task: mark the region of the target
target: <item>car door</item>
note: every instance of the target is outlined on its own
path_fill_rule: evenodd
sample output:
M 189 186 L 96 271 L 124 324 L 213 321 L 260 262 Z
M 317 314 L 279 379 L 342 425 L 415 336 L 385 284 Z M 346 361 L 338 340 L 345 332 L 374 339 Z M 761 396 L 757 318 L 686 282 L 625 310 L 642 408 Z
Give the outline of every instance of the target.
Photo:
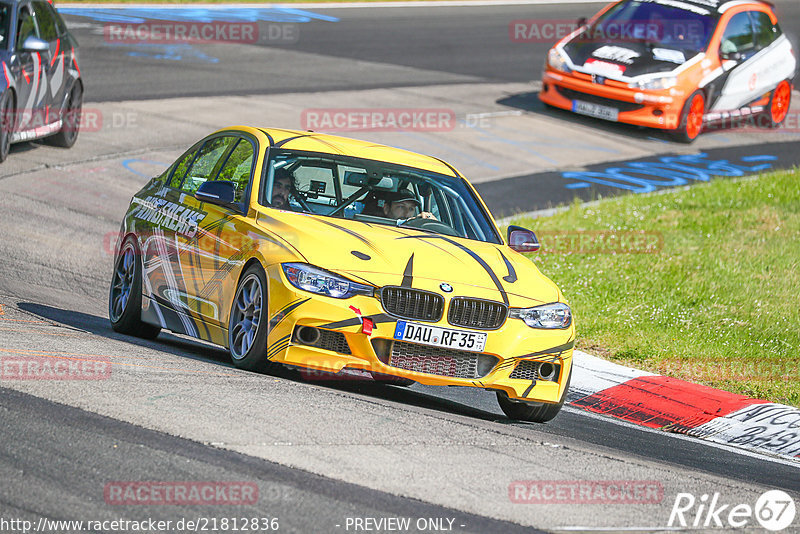
M 790 41 L 783 35 L 777 21 L 773 21 L 768 13 L 761 11 L 751 11 L 751 19 L 753 24 L 757 55 L 753 58 L 754 68 L 748 79 L 755 87 L 755 95 L 763 95 L 775 89 L 780 82 L 794 77 L 796 65 L 796 61 Z
M 17 101 L 16 107 L 17 111 L 17 130 L 26 130 L 36 126 L 41 123 L 41 117 L 37 117 L 36 97 L 41 84 L 41 53 L 23 50 L 23 44 L 28 37 L 33 36 L 38 38 L 39 34 L 30 4 L 21 4 L 18 9 L 14 45 L 15 51 L 12 56 L 9 67 L 13 77 L 16 81 Z
M 727 74 L 720 96 L 712 110 L 717 111 L 736 110 L 751 103 L 776 86 L 779 81 L 792 76 L 794 65 L 791 46 L 786 38 L 781 36 L 779 28 L 771 20 L 767 13 L 759 11 L 743 11 L 733 15 L 728 22 L 720 42 L 719 54 L 722 65 Z
M 223 344 L 225 339 L 213 339 L 217 335 L 222 336 L 227 326 L 230 305 L 236 285 L 235 274 L 247 252 L 256 246 L 258 237 L 251 232 L 251 227 L 244 217 L 248 208 L 249 193 L 255 169 L 257 149 L 257 141 L 247 136 L 225 136 L 225 152 L 206 179 L 232 181 L 235 186 L 237 207 L 228 207 L 202 202 L 193 197 L 185 200 L 187 206 L 207 214 L 201 223 L 196 236 L 186 241 L 186 249 L 184 271 L 190 270 L 193 274 L 191 286 L 187 288 L 193 303 L 192 311 L 197 314 L 208 327 L 212 340 Z
M 65 74 L 65 54 L 62 48 L 61 36 L 65 29 L 51 5 L 42 1 L 31 2 L 40 38 L 49 44 L 49 50 L 41 53 L 42 80 L 37 98 L 38 105 L 45 110 L 45 119 L 48 124 L 58 120 L 62 104 L 66 96 L 66 89 L 68 78 Z

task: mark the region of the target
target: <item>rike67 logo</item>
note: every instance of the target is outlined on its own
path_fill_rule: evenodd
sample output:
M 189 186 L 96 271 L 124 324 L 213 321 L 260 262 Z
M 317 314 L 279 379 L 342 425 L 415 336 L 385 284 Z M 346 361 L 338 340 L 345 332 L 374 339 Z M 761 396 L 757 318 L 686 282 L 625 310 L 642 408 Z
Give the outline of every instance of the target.
M 791 496 L 780 490 L 770 490 L 761 495 L 754 505 L 723 503 L 720 493 L 716 492 L 711 496 L 704 494 L 698 499 L 690 493 L 678 493 L 669 518 L 668 527 L 688 527 L 701 528 L 716 527 L 739 528 L 753 526 L 753 519 L 766 530 L 777 532 L 786 529 L 793 523 L 796 513 L 795 503 Z

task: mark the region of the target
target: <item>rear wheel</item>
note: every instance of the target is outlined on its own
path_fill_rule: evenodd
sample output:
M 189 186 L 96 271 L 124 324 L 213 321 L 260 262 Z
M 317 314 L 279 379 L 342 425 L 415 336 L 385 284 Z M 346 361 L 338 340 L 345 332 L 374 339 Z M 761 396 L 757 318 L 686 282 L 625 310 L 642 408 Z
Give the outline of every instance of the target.
M 510 419 L 530 422 L 543 423 L 552 420 L 559 412 L 563 406 L 570 386 L 572 370 L 570 370 L 565 389 L 559 402 L 555 404 L 543 403 L 539 403 L 535 404 L 522 401 L 515 401 L 510 399 L 505 392 L 497 392 L 497 396 L 498 402 L 502 410 Z
M 694 141 L 702 131 L 703 127 L 703 118 L 705 110 L 705 97 L 701 91 L 695 91 L 687 100 L 681 113 L 680 124 L 678 128 L 672 132 L 673 136 L 677 141 L 685 143 L 690 143 Z
M 267 299 L 266 290 L 267 286 L 265 273 L 259 265 L 251 265 L 243 274 L 237 288 L 230 312 L 228 335 L 230 355 L 235 366 L 244 369 L 261 372 L 267 370 L 270 366 L 266 356 L 267 334 Z
M 772 93 L 768 106 L 765 112 L 766 123 L 769 128 L 777 128 L 782 124 L 787 117 L 791 101 L 792 86 L 788 81 L 783 80 Z
M 123 243 L 116 261 L 109 296 L 109 318 L 113 329 L 117 332 L 153 340 L 159 333 L 161 328 L 141 321 L 142 286 L 142 269 L 139 250 L 134 237 L 128 237 Z
M 71 148 L 75 143 L 77 139 L 80 127 L 82 107 L 82 95 L 83 91 L 80 82 L 76 82 L 67 97 L 67 102 L 63 117 L 62 129 L 56 134 L 47 139 L 48 143 L 57 146 L 65 148 Z
M 0 163 L 7 159 L 10 149 L 10 143 L 13 126 L 13 109 L 12 111 L 13 101 L 12 96 L 10 91 L 5 91 L 0 99 Z

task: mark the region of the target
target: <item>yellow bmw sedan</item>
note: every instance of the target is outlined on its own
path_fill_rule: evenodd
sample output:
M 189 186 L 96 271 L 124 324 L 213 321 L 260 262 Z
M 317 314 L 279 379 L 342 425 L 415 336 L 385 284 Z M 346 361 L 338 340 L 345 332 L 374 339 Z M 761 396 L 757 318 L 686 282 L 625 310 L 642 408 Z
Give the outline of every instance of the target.
M 543 422 L 554 418 L 563 404 L 570 381 L 575 330 L 571 311 L 558 287 L 522 254 L 540 248 L 533 232 L 511 225 L 504 240 L 482 199 L 460 172 L 441 160 L 382 145 L 318 133 L 237 126 L 215 132 L 195 144 L 163 173 L 149 181 L 133 198 L 120 229 L 109 297 L 109 319 L 115 331 L 153 339 L 163 328 L 226 346 L 236 367 L 263 372 L 280 365 L 344 377 L 357 376 L 397 385 L 423 384 L 473 387 L 496 391 L 500 407 L 512 419 Z

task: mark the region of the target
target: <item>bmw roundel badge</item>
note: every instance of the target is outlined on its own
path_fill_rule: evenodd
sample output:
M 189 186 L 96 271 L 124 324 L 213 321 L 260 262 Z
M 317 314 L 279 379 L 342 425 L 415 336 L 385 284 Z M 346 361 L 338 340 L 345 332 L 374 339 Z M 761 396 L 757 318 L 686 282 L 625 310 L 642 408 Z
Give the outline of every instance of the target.
M 453 287 L 450 284 L 446 283 L 441 283 L 440 285 L 440 289 L 445 292 L 448 293 L 452 292 L 453 291 Z

